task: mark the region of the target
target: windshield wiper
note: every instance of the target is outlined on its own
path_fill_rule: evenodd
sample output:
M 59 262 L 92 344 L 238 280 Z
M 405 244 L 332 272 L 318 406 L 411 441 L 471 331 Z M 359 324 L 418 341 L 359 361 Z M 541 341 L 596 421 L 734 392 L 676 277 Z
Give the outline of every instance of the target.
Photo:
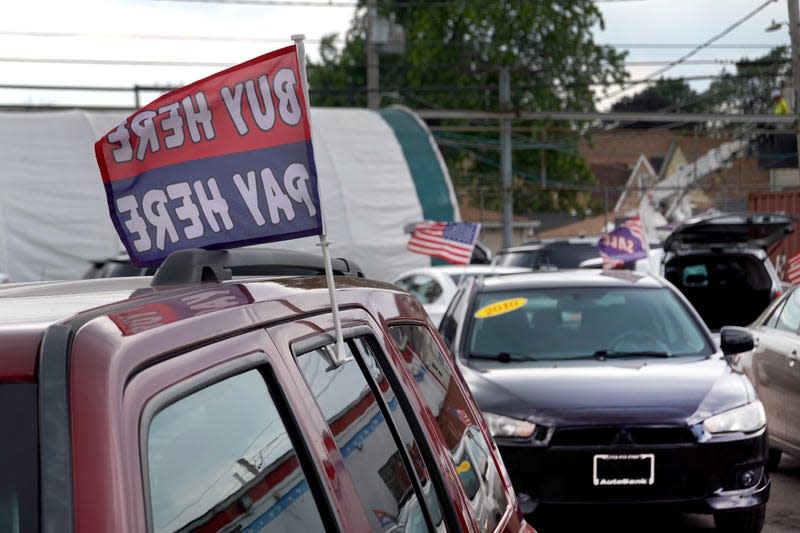
M 671 357 L 672 353 L 663 351 L 648 350 L 634 351 L 619 351 L 611 349 L 602 349 L 595 352 L 592 356 L 593 357 L 600 360 L 604 360 L 614 358 L 639 357 L 651 357 L 666 358 Z
M 525 353 L 513 352 L 507 352 L 503 351 L 495 355 L 479 354 L 468 354 L 468 357 L 478 359 L 493 360 L 506 363 L 516 360 L 537 361 L 537 359 Z

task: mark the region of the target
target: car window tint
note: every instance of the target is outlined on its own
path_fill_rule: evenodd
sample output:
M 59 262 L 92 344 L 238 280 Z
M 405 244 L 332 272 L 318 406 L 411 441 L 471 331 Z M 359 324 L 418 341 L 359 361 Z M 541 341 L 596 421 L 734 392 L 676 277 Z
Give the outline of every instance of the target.
M 295 531 L 324 531 L 323 524 L 292 444 L 265 382 L 259 371 L 252 370 L 209 386 L 181 399 L 158 412 L 150 423 L 147 439 L 147 461 L 153 530 L 157 532 L 202 529 L 217 531 L 247 531 L 270 532 Z
M 698 265 L 690 265 L 683 269 L 682 276 L 682 284 L 685 286 L 708 286 L 708 271 L 706 265 L 702 264 Z
M 0 531 L 11 533 L 34 533 L 39 531 L 38 517 L 39 513 L 38 494 L 37 389 L 35 385 L 27 384 L 1 384 L 0 389 L 0 423 L 5 429 L 0 444 L 0 468 L 3 472 L 0 476 Z
M 435 302 L 443 293 L 443 289 L 439 283 L 432 277 L 424 274 L 417 274 L 405 277 L 397 281 L 396 284 L 410 293 L 422 303 L 427 304 Z
M 475 465 L 481 462 L 471 456 L 468 440 L 474 438 L 488 456 L 489 446 L 468 408 L 468 400 L 462 393 L 441 352 L 426 328 L 413 325 L 399 325 L 390 327 L 393 340 L 407 363 L 407 369 L 414 378 L 428 410 L 435 419 L 440 436 L 450 451 L 450 455 L 465 492 L 469 498 L 476 518 L 482 530 L 493 531 L 503 515 L 508 504 L 502 484 L 502 478 L 493 460 L 488 462 L 486 475 L 482 475 Z
M 468 327 L 466 348 L 467 356 L 495 356 L 506 352 L 512 361 L 541 360 L 559 360 L 592 356 L 598 350 L 621 352 L 663 352 L 673 356 L 682 355 L 707 355 L 711 349 L 701 329 L 674 293 L 667 289 L 611 288 L 580 288 L 571 287 L 490 292 L 478 294 Z
M 593 258 L 599 257 L 599 252 L 596 244 L 584 243 L 576 243 L 574 244 L 556 244 L 544 247 L 544 256 L 541 262 L 542 265 L 547 265 L 559 268 L 578 268 L 581 262 Z
M 537 268 L 540 263 L 540 259 L 541 255 L 539 251 L 534 249 L 534 250 L 517 251 L 513 252 L 510 251 L 499 253 L 494 260 L 492 264 L 499 266 L 507 266 L 533 268 Z
M 788 295 L 773 309 L 768 318 L 763 322 L 766 327 L 774 328 L 777 326 L 778 320 L 782 311 L 785 306 L 788 299 Z
M 330 352 L 335 348 L 328 346 L 297 356 L 297 364 L 330 428 L 362 504 L 373 531 L 429 531 L 411 480 L 411 476 L 376 398 L 356 360 L 353 352 L 354 344 L 346 343 L 346 361 L 339 366 L 331 364 Z M 377 365 L 369 363 L 369 371 L 378 373 Z
M 418 445 L 414 438 L 409 424 L 399 405 L 395 395 L 376 359 L 376 351 L 380 349 L 375 342 L 365 338 L 358 338 L 353 341 L 360 353 L 367 369 L 382 395 L 384 403 L 388 410 L 416 473 L 418 479 L 434 524 L 438 530 L 444 530 L 444 526 L 440 503 L 432 485 L 429 473 Z
M 800 291 L 794 291 L 792 295 L 789 296 L 781 312 L 775 327 L 780 330 L 792 333 L 798 333 L 798 329 L 800 328 Z

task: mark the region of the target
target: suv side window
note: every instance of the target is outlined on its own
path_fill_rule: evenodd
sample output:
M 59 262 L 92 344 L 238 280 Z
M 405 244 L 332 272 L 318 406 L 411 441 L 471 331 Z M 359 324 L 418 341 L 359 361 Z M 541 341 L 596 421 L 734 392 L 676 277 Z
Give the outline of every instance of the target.
M 398 325 L 390 327 L 392 337 L 407 364 L 408 371 L 419 384 L 419 390 L 426 405 L 435 419 L 442 440 L 448 447 L 458 476 L 471 502 L 475 516 L 482 530 L 494 530 L 504 514 L 508 504 L 503 487 L 502 477 L 493 460 L 486 460 L 486 470 L 483 471 L 482 459 L 490 457 L 490 446 L 467 407 L 467 401 L 463 395 L 433 338 L 426 328 L 415 325 Z M 473 451 L 478 451 L 477 456 L 473 457 Z
M 292 443 L 264 378 L 258 370 L 250 370 L 203 388 L 167 406 L 156 414 L 149 425 L 146 454 L 152 531 L 167 532 L 199 529 L 237 531 L 244 529 L 262 532 L 301 531 L 325 531 L 323 523 Z
M 461 288 L 453 298 L 439 325 L 439 331 L 448 346 L 452 351 L 458 329 L 458 323 L 455 317 L 459 316 L 463 316 L 463 312 L 459 311 L 462 307 L 468 304 L 468 299 L 464 296 L 468 293 L 466 288 Z
M 327 345 L 296 357 L 297 364 L 330 428 L 362 504 L 373 531 L 427 532 L 442 523 L 441 512 L 419 452 L 414 443 L 407 423 L 398 425 L 398 404 L 369 348 L 369 344 L 362 339 L 348 341 L 345 345 L 346 362 L 338 366 L 331 363 L 335 345 Z M 425 494 L 426 503 L 420 503 L 420 493 Z M 396 425 L 390 425 L 386 418 L 391 419 Z M 374 393 L 377 388 L 380 398 Z M 430 516 L 424 511 L 430 509 Z M 361 369 L 357 357 L 363 365 Z
M 798 329 L 800 328 L 800 291 L 794 291 L 792 295 L 789 296 L 781 312 L 776 325 L 776 329 L 792 333 L 798 333 Z
M 776 308 L 772 310 L 771 314 L 768 318 L 764 323 L 765 326 L 771 328 L 776 328 L 777 326 L 778 320 L 782 311 L 786 305 L 787 298 L 780 302 Z
M 11 533 L 30 533 L 39 531 L 39 481 L 37 407 L 37 386 L 25 383 L 1 383 L 0 388 L 0 424 L 6 429 L 0 442 L 0 509 L 0 531 Z

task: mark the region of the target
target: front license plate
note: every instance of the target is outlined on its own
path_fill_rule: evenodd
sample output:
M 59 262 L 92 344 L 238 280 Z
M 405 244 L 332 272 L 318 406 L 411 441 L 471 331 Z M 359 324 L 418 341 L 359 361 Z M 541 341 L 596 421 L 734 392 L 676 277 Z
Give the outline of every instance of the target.
M 654 454 L 596 454 L 593 459 L 593 482 L 596 486 L 654 485 Z

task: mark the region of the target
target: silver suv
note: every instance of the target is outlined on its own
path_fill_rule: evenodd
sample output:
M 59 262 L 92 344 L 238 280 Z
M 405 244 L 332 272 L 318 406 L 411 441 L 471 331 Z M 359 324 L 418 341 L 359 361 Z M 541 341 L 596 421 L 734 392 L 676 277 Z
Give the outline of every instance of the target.
M 796 218 L 788 215 L 773 213 L 742 212 L 738 213 L 723 213 L 697 217 L 686 221 L 676 228 L 664 242 L 664 254 L 661 267 L 662 274 L 686 296 L 713 332 L 725 325 L 745 326 L 753 322 L 770 303 L 782 293 L 782 282 L 768 256 L 768 249 L 778 244 L 791 231 Z

